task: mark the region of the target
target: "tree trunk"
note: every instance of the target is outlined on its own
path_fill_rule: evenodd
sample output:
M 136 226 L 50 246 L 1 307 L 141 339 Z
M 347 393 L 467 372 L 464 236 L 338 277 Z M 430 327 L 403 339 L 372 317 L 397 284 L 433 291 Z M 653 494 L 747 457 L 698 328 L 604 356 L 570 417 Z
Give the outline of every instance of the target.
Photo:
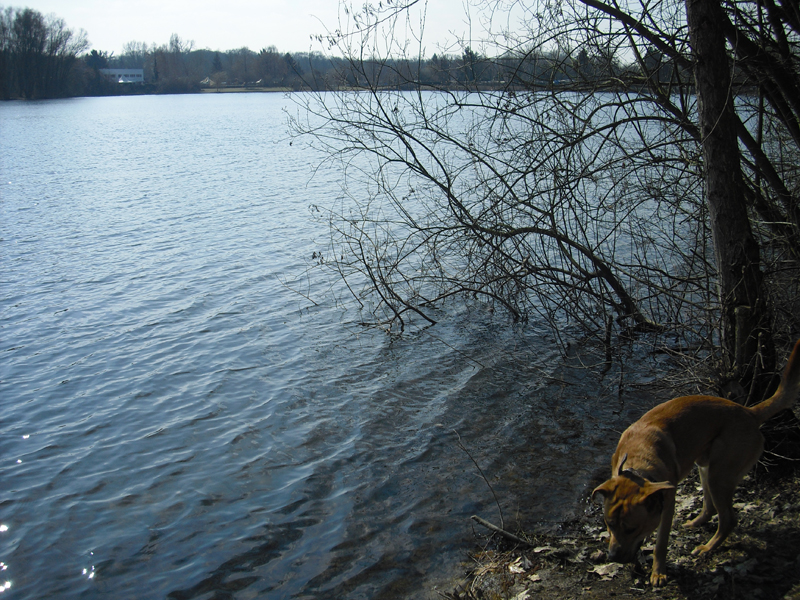
M 774 354 L 769 314 L 760 266 L 759 246 L 752 233 L 745 200 L 733 100 L 731 92 L 731 70 L 726 52 L 723 25 L 725 19 L 719 0 L 686 0 L 687 19 L 694 60 L 694 69 L 698 102 L 698 116 L 702 139 L 707 202 L 714 245 L 722 323 L 721 337 L 726 369 L 746 386 L 751 386 L 751 398 L 760 397 L 762 393 L 759 374 L 774 371 Z

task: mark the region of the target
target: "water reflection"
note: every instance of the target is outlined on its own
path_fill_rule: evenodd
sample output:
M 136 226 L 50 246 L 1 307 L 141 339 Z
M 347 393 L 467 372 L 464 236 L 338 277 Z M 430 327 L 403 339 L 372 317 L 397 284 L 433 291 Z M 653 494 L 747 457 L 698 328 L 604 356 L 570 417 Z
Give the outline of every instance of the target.
M 5 580 L 0 580 L 0 593 L 8 591 L 12 586 L 11 581 Z M 0 572 L 3 576 L 8 569 L 8 565 L 4 562 L 0 560 Z M 9 531 L 8 525 L 4 524 L 0 524 L 0 533 L 5 533 Z

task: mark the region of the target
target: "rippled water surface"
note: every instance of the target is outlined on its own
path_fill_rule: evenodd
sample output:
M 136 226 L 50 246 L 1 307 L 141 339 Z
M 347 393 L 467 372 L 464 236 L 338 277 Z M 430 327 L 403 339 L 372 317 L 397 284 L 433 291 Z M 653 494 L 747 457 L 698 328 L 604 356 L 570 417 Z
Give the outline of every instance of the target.
M 455 310 L 433 329 L 396 339 L 358 324 L 363 318 L 336 302 L 318 271 L 304 275 L 327 232 L 309 218 L 308 207 L 337 197 L 337 174 L 332 166 L 310 175 L 319 158 L 286 138 L 283 95 L 207 95 L 84 99 L 0 104 L 0 585 L 13 598 L 379 598 L 436 597 L 432 587 L 455 575 L 473 540 L 468 516 L 476 512 L 496 521 L 493 497 L 456 441 L 455 429 L 493 482 L 509 521 L 522 526 L 562 519 L 575 509 L 591 472 L 606 463 L 614 440 L 601 430 L 620 409 L 614 381 L 565 381 L 552 373 L 558 357 L 533 324 L 520 331 L 481 307 Z

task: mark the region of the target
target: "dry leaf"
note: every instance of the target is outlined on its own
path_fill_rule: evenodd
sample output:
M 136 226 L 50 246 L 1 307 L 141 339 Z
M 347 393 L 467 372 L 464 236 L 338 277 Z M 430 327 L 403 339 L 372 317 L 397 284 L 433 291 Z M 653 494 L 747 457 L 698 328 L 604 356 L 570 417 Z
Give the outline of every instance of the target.
M 588 571 L 600 575 L 604 579 L 609 579 L 615 577 L 623 567 L 620 563 L 609 563 L 601 565 L 597 565 Z
M 509 572 L 517 574 L 525 572 L 525 568 L 522 565 L 522 557 L 516 558 L 516 560 L 509 564 Z

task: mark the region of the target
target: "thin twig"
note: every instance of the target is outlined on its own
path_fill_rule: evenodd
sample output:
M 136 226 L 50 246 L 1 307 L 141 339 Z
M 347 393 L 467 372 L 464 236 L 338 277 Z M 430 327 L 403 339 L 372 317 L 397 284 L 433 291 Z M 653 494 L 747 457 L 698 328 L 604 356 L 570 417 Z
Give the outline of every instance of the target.
M 456 435 L 458 439 L 458 447 L 463 450 L 477 468 L 482 478 L 490 490 L 494 498 L 496 505 L 497 505 L 502 528 L 505 528 L 502 510 L 498 498 L 494 490 L 481 468 L 463 444 L 459 434 L 454 428 L 453 431 Z
M 280 277 L 276 277 L 277 281 L 284 287 L 288 290 L 297 294 L 304 298 L 310 302 L 315 306 L 319 306 L 317 302 L 316 302 L 309 296 L 291 287 L 286 283 L 282 281 Z
M 434 335 L 426 329 L 423 331 L 432 338 L 437 341 L 441 343 L 462 356 L 466 359 L 476 364 L 480 367 L 485 369 L 487 367 L 479 361 L 471 357 L 465 353 L 449 344 L 440 338 Z
M 520 544 L 533 547 L 533 544 L 503 529 L 498 527 L 487 521 L 475 515 L 470 518 L 490 530 L 499 534 L 508 539 Z

